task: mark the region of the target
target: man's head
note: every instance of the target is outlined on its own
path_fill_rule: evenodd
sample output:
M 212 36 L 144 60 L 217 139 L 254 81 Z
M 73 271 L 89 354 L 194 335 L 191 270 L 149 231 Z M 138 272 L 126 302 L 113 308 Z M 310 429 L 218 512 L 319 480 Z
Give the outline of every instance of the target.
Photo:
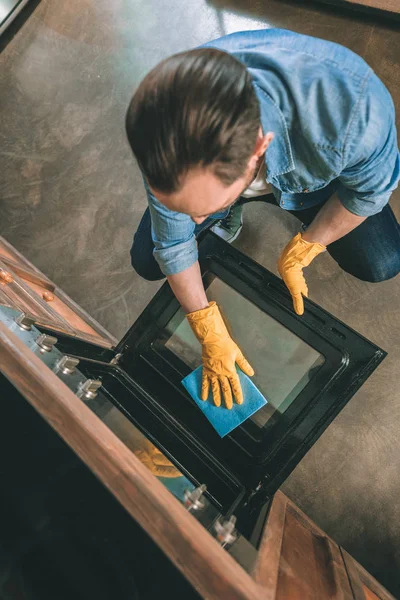
M 259 106 L 250 75 L 243 64 L 230 55 L 217 49 L 205 48 L 177 54 L 163 61 L 150 72 L 141 83 L 131 102 L 127 113 L 126 124 L 128 139 L 140 167 L 156 197 L 170 209 L 190 215 L 196 223 L 200 223 L 211 214 L 227 207 L 233 203 L 253 179 L 260 160 L 273 137 L 272 133 L 262 134 Z

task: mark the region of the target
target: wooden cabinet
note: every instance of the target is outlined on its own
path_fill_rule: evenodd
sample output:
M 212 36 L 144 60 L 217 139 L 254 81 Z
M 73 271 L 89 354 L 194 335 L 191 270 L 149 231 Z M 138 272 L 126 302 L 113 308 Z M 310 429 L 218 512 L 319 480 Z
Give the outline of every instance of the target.
M 373 577 L 351 556 L 342 548 L 341 550 L 348 574 L 350 583 L 355 600 L 393 600 L 393 596 Z
M 279 491 L 274 498 L 266 526 L 264 546 L 261 550 L 257 576 L 261 581 L 267 572 L 272 569 L 271 552 L 275 544 L 274 586 L 274 593 L 272 597 L 278 600 L 289 598 L 299 600 L 327 598 L 327 599 L 352 598 L 351 590 L 341 554 L 337 545 L 321 531 L 292 503 Z M 276 544 L 281 549 L 277 553 Z M 271 538 L 276 538 L 274 543 Z
M 33 315 L 37 323 L 55 332 L 62 332 L 85 341 L 107 348 L 113 347 L 118 342 L 107 331 L 43 274 L 3 238 L 0 238 L 0 304 L 7 305 Z
M 258 560 L 254 573 L 255 580 L 267 590 L 266 599 L 277 600 L 345 600 L 349 599 L 362 600 L 393 600 L 392 596 L 343 549 L 330 538 L 281 492 L 277 492 L 274 497 L 265 527 Z

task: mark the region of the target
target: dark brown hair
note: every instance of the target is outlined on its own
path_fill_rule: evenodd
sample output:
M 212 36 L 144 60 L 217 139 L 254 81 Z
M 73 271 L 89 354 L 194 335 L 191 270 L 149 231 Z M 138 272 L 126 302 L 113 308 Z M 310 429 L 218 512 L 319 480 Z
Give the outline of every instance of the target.
M 170 193 L 178 190 L 183 177 L 192 167 L 210 167 L 216 176 L 227 186 L 243 175 L 255 146 L 260 122 L 259 106 L 250 75 L 244 65 L 229 54 L 213 48 L 204 48 L 177 54 L 161 62 L 144 78 L 132 99 L 126 115 L 126 129 L 129 143 L 143 173 L 151 186 L 165 193 Z

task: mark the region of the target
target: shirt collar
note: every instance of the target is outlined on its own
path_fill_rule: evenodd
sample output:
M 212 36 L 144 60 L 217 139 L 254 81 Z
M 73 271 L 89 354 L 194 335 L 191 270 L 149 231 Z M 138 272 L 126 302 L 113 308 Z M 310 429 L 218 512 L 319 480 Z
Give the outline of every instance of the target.
M 271 182 L 271 179 L 280 175 L 285 174 L 295 169 L 289 135 L 286 123 L 283 115 L 279 108 L 267 93 L 257 84 L 253 83 L 260 105 L 261 123 L 264 134 L 271 131 L 275 134 L 274 138 L 268 147 L 265 156 L 265 160 L 267 167 L 267 182 Z

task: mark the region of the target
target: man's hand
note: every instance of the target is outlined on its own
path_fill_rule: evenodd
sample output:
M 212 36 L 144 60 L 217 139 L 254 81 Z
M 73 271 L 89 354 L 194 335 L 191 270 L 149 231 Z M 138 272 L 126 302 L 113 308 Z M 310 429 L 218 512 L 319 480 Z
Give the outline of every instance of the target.
M 299 232 L 289 243 L 284 249 L 278 261 L 278 270 L 292 297 L 295 312 L 299 315 L 304 314 L 304 307 L 303 296 L 308 297 L 308 288 L 303 273 L 303 268 L 308 266 L 316 256 L 325 250 L 325 246 L 317 242 L 315 243 L 305 241 Z
M 297 234 L 284 249 L 278 262 L 279 273 L 287 286 L 293 298 L 295 312 L 301 316 L 304 312 L 303 296 L 308 296 L 308 289 L 302 271 L 304 267 L 308 266 L 315 257 L 326 249 L 328 245 L 343 237 L 361 224 L 367 218 L 353 214 L 344 207 L 338 196 L 334 194 L 325 204 L 318 213 L 303 235 Z
M 243 403 L 243 395 L 239 379 L 236 369 L 236 362 L 246 375 L 252 376 L 254 371 L 243 355 L 239 348 L 229 334 L 216 303 L 212 301 L 208 307 L 188 314 L 187 319 L 194 333 L 202 346 L 202 354 L 203 368 L 201 398 L 207 400 L 211 386 L 214 402 L 217 407 L 221 406 L 221 388 L 226 408 L 231 409 L 233 405 L 233 395 L 238 405 Z

